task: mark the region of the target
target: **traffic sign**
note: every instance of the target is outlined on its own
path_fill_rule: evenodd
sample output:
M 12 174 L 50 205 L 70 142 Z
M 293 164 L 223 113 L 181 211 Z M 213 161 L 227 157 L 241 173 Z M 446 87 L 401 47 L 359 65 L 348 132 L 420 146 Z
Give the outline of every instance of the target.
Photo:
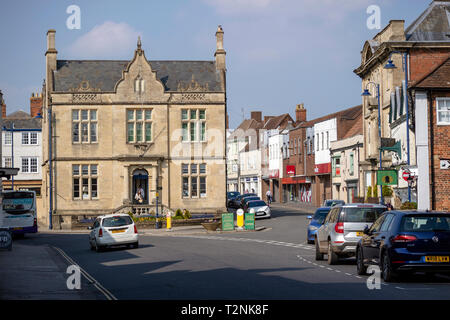
M 409 171 L 404 171 L 402 175 L 402 176 L 405 181 L 409 181 L 411 178 L 411 172 Z

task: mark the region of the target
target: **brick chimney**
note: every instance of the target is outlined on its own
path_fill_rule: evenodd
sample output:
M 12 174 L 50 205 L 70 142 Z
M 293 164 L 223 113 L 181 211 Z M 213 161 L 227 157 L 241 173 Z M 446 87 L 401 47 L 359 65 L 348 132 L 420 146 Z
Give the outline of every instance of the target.
M 296 122 L 297 124 L 302 122 L 306 122 L 307 117 L 306 116 L 306 110 L 303 103 L 299 104 L 298 104 L 296 108 Z
M 43 104 L 42 93 L 32 93 L 31 97 L 30 98 L 30 114 L 32 118 L 36 117 L 38 114 L 38 113 L 42 115 L 42 106 Z
M 251 119 L 256 120 L 254 121 L 261 122 L 262 120 L 262 112 L 260 111 L 252 111 L 251 114 Z

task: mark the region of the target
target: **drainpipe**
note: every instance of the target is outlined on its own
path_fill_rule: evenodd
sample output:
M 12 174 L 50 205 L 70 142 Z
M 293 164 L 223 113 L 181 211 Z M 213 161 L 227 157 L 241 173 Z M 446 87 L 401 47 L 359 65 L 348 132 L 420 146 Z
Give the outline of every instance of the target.
M 51 126 L 52 118 L 51 106 L 49 103 L 48 110 L 48 134 L 49 148 L 48 152 L 49 152 L 48 158 L 49 168 L 49 229 L 52 230 L 53 228 L 52 218 L 53 204 L 53 184 L 52 163 L 52 124 Z
M 407 94 L 408 86 L 408 53 L 404 53 L 405 77 L 405 83 L 404 96 L 406 111 L 406 118 L 407 150 L 407 163 L 409 167 L 410 165 L 410 145 L 409 114 L 409 113 L 408 92 Z M 408 181 L 408 202 L 411 202 L 411 185 Z

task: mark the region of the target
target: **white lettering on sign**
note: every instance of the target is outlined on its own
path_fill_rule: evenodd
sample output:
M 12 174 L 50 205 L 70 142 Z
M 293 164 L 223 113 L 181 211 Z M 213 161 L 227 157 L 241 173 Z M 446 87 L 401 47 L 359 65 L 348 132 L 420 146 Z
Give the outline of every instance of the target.
M 440 169 L 445 170 L 449 170 L 450 168 L 450 159 L 443 159 L 445 160 L 440 160 Z

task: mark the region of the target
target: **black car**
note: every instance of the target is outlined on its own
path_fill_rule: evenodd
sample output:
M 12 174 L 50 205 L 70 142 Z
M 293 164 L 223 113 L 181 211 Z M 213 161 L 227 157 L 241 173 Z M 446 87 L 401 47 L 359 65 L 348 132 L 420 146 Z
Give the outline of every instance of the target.
M 244 209 L 246 204 L 250 201 L 259 200 L 261 200 L 260 197 L 256 196 L 250 196 L 246 197 L 243 197 L 241 201 L 241 205 L 240 208 Z
M 386 282 L 393 281 L 401 272 L 414 272 L 418 271 L 427 273 L 450 272 L 450 213 L 411 211 L 387 211 L 375 221 L 371 227 L 364 230 L 364 234 L 357 246 L 356 252 L 357 262 L 357 271 L 360 275 L 365 274 L 369 265 L 376 265 L 380 267 L 383 278 Z
M 227 192 L 227 207 L 233 207 L 231 206 L 230 205 L 232 200 L 236 199 L 239 195 L 240 197 L 240 192 L 234 191 L 230 191 L 232 192 Z

